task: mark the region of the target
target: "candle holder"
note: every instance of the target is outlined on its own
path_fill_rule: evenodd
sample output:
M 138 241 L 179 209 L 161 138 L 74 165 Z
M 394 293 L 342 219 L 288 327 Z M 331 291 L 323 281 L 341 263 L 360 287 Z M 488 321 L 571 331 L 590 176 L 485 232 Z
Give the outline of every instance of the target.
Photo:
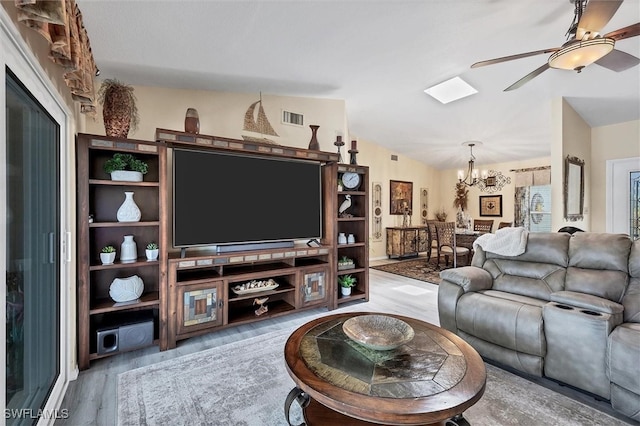
M 339 155 L 339 159 L 338 163 L 342 163 L 343 162 L 341 152 L 341 147 L 345 145 L 345 143 L 342 139 L 342 135 L 338 135 L 334 144 L 337 148 L 337 152 Z
M 357 165 L 356 159 L 356 155 L 359 151 L 357 149 L 357 142 L 356 140 L 352 140 L 351 143 L 351 148 L 348 152 L 350 153 L 350 164 Z

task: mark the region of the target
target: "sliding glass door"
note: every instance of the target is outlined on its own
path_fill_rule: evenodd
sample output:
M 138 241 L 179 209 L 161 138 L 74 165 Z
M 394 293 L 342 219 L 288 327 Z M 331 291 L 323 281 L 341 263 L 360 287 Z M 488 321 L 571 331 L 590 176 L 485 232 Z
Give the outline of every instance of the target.
M 60 127 L 7 68 L 5 88 L 6 100 L 5 116 L 6 120 L 6 248 L 5 253 L 6 271 L 6 409 L 5 414 L 7 424 L 35 424 L 38 411 L 44 408 L 48 397 L 60 373 L 60 264 L 61 260 L 60 199 Z

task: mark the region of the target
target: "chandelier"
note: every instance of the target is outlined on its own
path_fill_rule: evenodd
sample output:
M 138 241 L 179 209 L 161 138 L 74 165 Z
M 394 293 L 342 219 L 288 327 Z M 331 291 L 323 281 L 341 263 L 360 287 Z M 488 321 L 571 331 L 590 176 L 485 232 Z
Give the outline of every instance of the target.
M 481 192 L 493 193 L 499 191 L 507 184 L 511 184 L 511 178 L 503 175 L 501 171 L 491 170 L 487 171 L 483 170 L 479 173 L 474 164 L 476 159 L 473 153 L 473 147 L 477 145 L 482 145 L 482 142 L 476 141 L 469 141 L 462 144 L 470 147 L 470 159 L 468 162 L 468 168 L 465 175 L 465 170 L 458 170 L 458 178 L 459 184 L 463 184 L 470 187 L 473 186 L 477 187 Z
M 458 179 L 459 183 L 469 186 L 480 185 L 487 187 L 495 185 L 495 178 L 488 176 L 488 172 L 484 170 L 479 174 L 478 170 L 475 168 L 474 163 L 476 158 L 473 154 L 473 147 L 477 145 L 482 145 L 482 142 L 476 141 L 472 141 L 468 142 L 464 142 L 462 145 L 470 146 L 470 158 L 468 162 L 468 168 L 465 176 L 464 170 L 458 170 Z

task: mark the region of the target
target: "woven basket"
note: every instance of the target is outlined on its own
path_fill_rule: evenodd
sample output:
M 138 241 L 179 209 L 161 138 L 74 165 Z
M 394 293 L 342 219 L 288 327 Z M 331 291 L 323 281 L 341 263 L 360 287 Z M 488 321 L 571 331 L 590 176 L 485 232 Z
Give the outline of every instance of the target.
M 107 136 L 125 138 L 127 137 L 131 126 L 132 117 L 134 113 L 134 100 L 131 95 L 130 90 L 126 87 L 112 86 L 107 89 L 104 94 L 103 115 L 105 130 Z

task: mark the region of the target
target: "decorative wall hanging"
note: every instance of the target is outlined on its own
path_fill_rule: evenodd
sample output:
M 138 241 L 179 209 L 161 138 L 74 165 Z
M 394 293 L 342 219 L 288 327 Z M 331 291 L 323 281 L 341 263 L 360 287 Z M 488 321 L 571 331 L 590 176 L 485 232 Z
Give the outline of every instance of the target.
M 253 135 L 241 135 L 245 141 L 259 142 L 272 144 L 276 144 L 276 142 L 263 136 L 265 135 L 278 137 L 279 136 L 272 127 L 267 117 L 263 107 L 261 92 L 260 95 L 260 99 L 250 105 L 245 113 L 243 130 L 255 134 Z M 256 105 L 258 108 L 257 117 L 255 114 Z M 261 137 L 253 136 L 259 134 Z
M 420 209 L 421 221 L 422 225 L 427 224 L 428 216 L 428 189 L 426 188 L 421 188 L 420 193 Z
M 479 208 L 480 216 L 495 216 L 499 217 L 502 216 L 502 195 L 494 195 L 490 196 L 479 196 Z
M 390 180 L 390 215 L 404 215 L 407 210 L 410 212 L 412 211 L 412 182 Z
M 94 79 L 99 73 L 93 57 L 87 32 L 83 24 L 82 13 L 73 0 L 16 0 L 15 4 L 18 11 L 18 20 L 41 35 L 49 43 L 50 59 L 65 70 L 63 77 L 72 94 L 74 101 L 78 101 L 81 105 L 81 112 L 95 116 L 96 110 L 96 97 Z
M 381 241 L 383 236 L 382 229 L 382 184 L 379 182 L 373 182 L 372 185 L 372 194 L 373 216 L 373 222 L 372 239 L 376 241 Z
M 487 178 L 483 180 L 479 180 L 476 185 L 482 192 L 493 193 L 500 191 L 505 185 L 511 183 L 511 178 L 503 175 L 501 171 L 489 170 L 488 173 Z

